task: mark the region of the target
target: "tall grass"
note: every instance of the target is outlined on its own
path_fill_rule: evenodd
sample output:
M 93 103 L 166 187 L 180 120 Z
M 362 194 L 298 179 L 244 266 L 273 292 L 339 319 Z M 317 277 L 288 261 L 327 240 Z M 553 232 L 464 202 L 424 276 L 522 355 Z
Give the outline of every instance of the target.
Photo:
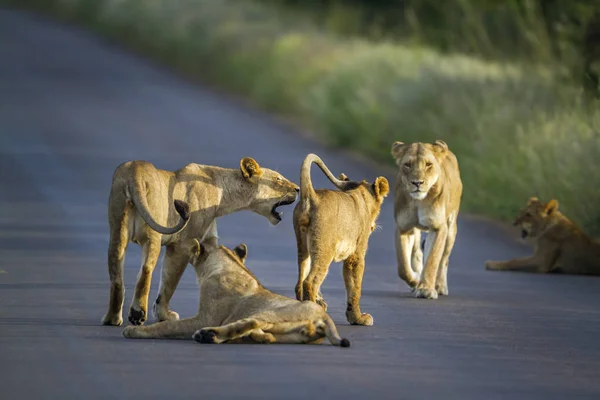
M 596 161 L 600 152 L 600 110 L 595 106 L 583 106 L 580 89 L 570 83 L 562 72 L 551 67 L 491 62 L 462 55 L 443 55 L 429 48 L 342 38 L 323 33 L 309 22 L 249 0 L 104 0 L 47 0 L 36 5 L 60 16 L 85 23 L 99 32 L 156 58 L 187 74 L 209 80 L 246 96 L 264 109 L 291 116 L 320 134 L 328 144 L 356 149 L 384 163 L 392 163 L 389 152 L 392 141 L 430 141 L 443 138 L 458 156 L 464 183 L 463 210 L 504 219 L 510 219 L 530 196 L 536 195 L 543 199 L 558 198 L 562 210 L 592 233 L 600 233 L 599 185 L 600 173 Z M 35 0 L 20 1 L 34 6 Z

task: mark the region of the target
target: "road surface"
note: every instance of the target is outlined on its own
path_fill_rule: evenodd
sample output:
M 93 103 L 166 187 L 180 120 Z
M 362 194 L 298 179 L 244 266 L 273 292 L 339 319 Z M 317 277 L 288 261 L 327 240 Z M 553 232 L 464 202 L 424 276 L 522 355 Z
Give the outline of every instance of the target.
M 349 327 L 344 316 L 345 296 L 339 263 L 333 265 L 322 290 L 341 333 L 352 341 L 352 347 L 273 345 L 201 345 L 191 341 L 127 340 L 121 336 L 122 328 L 99 325 L 106 310 L 109 290 L 106 257 L 108 236 L 107 201 L 113 168 L 127 159 L 145 159 L 164 169 L 175 169 L 189 162 L 235 167 L 246 155 L 298 182 L 300 165 L 307 152 L 318 153 L 335 173 L 344 172 L 354 179 L 372 179 L 385 172 L 359 162 L 342 153 L 323 148 L 267 116 L 173 76 L 145 60 L 108 45 L 92 35 L 30 14 L 1 10 L 0 19 L 0 393 L 2 399 L 214 398 L 225 399 L 491 399 L 518 398 L 529 399 L 600 398 L 600 279 L 572 276 L 549 276 L 484 271 L 483 260 L 522 255 L 528 251 L 508 234 L 487 222 L 463 216 L 449 271 L 450 296 L 436 301 L 413 299 L 404 283 L 397 277 L 393 241 L 393 196 L 386 200 L 379 220 L 384 229 L 371 236 L 361 309 L 374 315 L 375 327 Z M 229 247 L 245 241 L 250 248 L 247 264 L 267 288 L 292 297 L 297 268 L 291 209 L 287 207 L 282 224 L 272 228 L 264 218 L 245 211 L 219 220 L 221 242 Z M 198 296 L 194 273 L 189 268 L 175 294 L 171 307 L 185 317 L 194 315 Z M 140 263 L 139 247 L 129 247 L 125 270 L 127 310 Z M 155 298 L 160 275 L 155 269 L 150 301 Z M 315 186 L 330 187 L 314 168 Z

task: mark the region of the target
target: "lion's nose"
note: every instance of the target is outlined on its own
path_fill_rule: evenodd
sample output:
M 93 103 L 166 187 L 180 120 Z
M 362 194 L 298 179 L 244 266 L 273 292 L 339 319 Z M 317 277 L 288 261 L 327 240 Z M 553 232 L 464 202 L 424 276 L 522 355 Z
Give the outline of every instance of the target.
M 421 188 L 419 187 L 425 182 L 423 181 L 411 181 L 411 183 L 415 186 L 416 186 L 417 189 Z
M 295 187 L 295 190 L 298 194 L 300 192 L 300 188 L 299 187 Z

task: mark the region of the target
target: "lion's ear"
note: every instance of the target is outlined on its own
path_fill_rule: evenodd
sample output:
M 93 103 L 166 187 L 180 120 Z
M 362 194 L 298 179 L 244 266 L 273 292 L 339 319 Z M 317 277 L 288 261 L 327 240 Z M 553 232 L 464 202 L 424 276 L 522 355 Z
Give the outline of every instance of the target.
M 527 204 L 528 206 L 534 203 L 540 202 L 538 201 L 540 200 L 536 197 L 530 197 Z
M 391 155 L 397 160 L 401 157 L 404 151 L 405 142 L 396 141 L 392 144 L 391 151 Z
M 442 153 L 444 153 L 448 151 L 448 146 L 445 141 L 440 140 L 436 140 L 434 143 L 434 149 L 439 152 Z
M 263 173 L 262 169 L 256 161 L 253 158 L 247 157 L 240 160 L 240 167 L 242 174 L 246 180 L 250 182 L 255 183 L 259 180 Z
M 547 215 L 550 215 L 558 210 L 559 204 L 557 200 L 556 199 L 552 199 L 545 205 L 544 210 Z
M 239 257 L 242 262 L 243 263 L 244 263 L 248 253 L 248 249 L 246 245 L 242 243 L 233 249 L 233 252 Z
M 386 197 L 389 192 L 389 185 L 388 180 L 384 177 L 378 177 L 373 184 L 373 189 L 376 195 L 377 199 L 381 201 L 384 197 Z

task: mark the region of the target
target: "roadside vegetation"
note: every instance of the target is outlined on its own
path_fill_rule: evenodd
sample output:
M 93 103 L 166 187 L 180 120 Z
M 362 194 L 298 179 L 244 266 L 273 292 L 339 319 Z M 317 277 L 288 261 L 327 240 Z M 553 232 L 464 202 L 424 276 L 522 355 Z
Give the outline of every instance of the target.
M 36 8 L 82 24 L 141 53 L 154 58 L 185 74 L 245 96 L 260 108 L 285 116 L 312 130 L 329 145 L 354 149 L 383 163 L 391 164 L 390 148 L 392 141 L 422 141 L 445 140 L 458 157 L 464 182 L 463 210 L 509 221 L 532 194 L 544 199 L 557 198 L 563 211 L 592 234 L 600 234 L 600 167 L 600 107 L 593 90 L 584 90 L 582 67 L 584 63 L 575 28 L 552 33 L 531 9 L 503 31 L 490 16 L 468 5 L 475 2 L 454 0 L 444 3 L 462 4 L 462 14 L 438 11 L 436 29 L 415 9 L 402 12 L 405 30 L 397 32 L 393 21 L 361 17 L 377 12 L 359 7 L 331 6 L 316 11 L 291 0 L 286 7 L 271 1 L 235 0 L 20 0 L 19 5 Z M 501 17 L 511 22 L 509 10 L 502 8 Z M 454 15 L 455 20 L 440 20 L 441 16 Z M 487 7 L 493 7 L 493 1 L 484 1 Z M 435 8 L 431 1 L 420 2 Z M 581 10 L 569 11 L 576 17 Z

